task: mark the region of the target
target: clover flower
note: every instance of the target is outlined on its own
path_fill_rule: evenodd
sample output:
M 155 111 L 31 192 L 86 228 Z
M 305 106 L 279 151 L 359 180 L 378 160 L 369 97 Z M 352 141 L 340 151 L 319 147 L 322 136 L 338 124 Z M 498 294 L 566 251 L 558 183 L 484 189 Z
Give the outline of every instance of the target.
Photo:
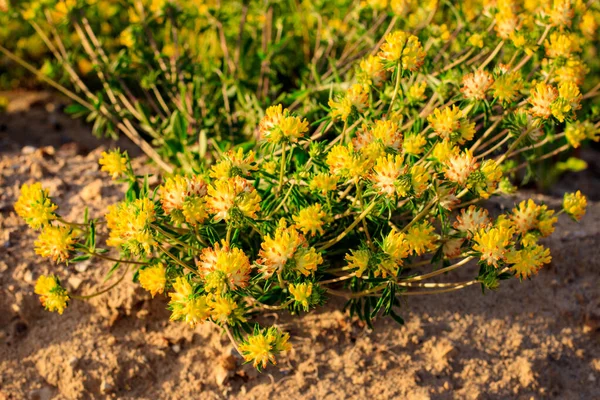
M 223 220 L 230 220 L 237 215 L 252 219 L 256 218 L 257 213 L 260 209 L 260 203 L 261 199 L 258 193 L 249 181 L 238 176 L 230 178 L 218 180 L 208 187 L 208 195 L 206 199 L 207 207 L 210 213 L 215 214 L 213 219 L 216 222 Z
M 238 313 L 241 310 L 235 300 L 231 297 L 219 295 L 208 296 L 208 304 L 210 307 L 210 314 L 212 319 L 221 323 L 238 322 L 242 322 L 246 319 Z
M 248 177 L 252 171 L 258 170 L 255 161 L 255 155 L 253 151 L 249 151 L 246 155 L 241 147 L 237 151 L 231 150 L 224 154 L 221 161 L 220 161 L 211 168 L 210 177 L 217 179 L 226 179 L 235 176 Z
M 367 87 L 360 84 L 354 84 L 347 90 L 345 94 L 340 97 L 336 100 L 332 99 L 329 100 L 328 104 L 331 109 L 331 115 L 332 119 L 340 119 L 345 122 L 346 122 L 351 115 L 355 113 L 362 113 L 368 105 L 369 96 Z
M 37 182 L 30 185 L 24 184 L 20 190 L 20 195 L 14 206 L 16 212 L 32 229 L 39 229 L 51 221 L 57 218 L 54 212 L 58 207 L 54 204 L 50 198 L 48 189 L 43 189 L 41 183 Z
M 40 296 L 40 300 L 45 309 L 52 312 L 57 312 L 61 315 L 67 306 L 70 298 L 66 290 L 61 286 L 57 277 L 53 275 L 49 276 L 42 275 L 38 279 L 34 288 L 34 292 Z
M 423 65 L 426 54 L 418 38 L 415 36 L 403 31 L 395 31 L 385 36 L 385 41 L 382 45 L 378 55 L 383 62 L 387 65 L 387 69 L 392 69 L 399 65 L 402 70 L 416 71 Z
M 391 230 L 388 234 L 383 240 L 381 247 L 382 251 L 388 255 L 391 259 L 393 261 L 399 266 L 403 265 L 403 260 L 410 254 L 411 250 L 411 246 L 405 233 L 399 232 L 395 230 Z M 384 278 L 387 275 L 383 275 Z
M 434 233 L 435 229 L 432 225 L 427 222 L 415 224 L 408 229 L 406 233 L 406 237 L 411 253 L 419 256 L 424 254 L 437 248 L 436 243 L 440 236 Z
M 565 118 L 575 118 L 575 112 L 581 108 L 581 103 L 582 96 L 578 87 L 574 82 L 564 82 L 559 85 L 558 93 L 558 97 L 551 105 L 551 111 L 553 116 L 561 122 L 564 122 Z
M 294 297 L 294 301 L 295 301 L 303 306 L 306 311 L 308 311 L 310 298 L 313 290 L 313 286 L 312 282 L 304 282 L 297 284 L 290 284 L 288 288 L 290 293 Z
M 204 248 L 197 263 L 198 270 L 201 276 L 205 278 L 205 286 L 206 290 L 211 291 L 215 290 L 220 293 L 229 290 L 233 290 L 246 287 L 250 278 L 251 266 L 249 259 L 241 249 L 237 248 L 232 248 L 224 240 L 220 246 L 217 242 L 213 248 Z
M 108 212 L 105 216 L 109 230 L 109 237 L 106 243 L 110 246 L 119 247 L 136 255 L 150 252 L 152 248 L 156 243 L 150 225 L 156 218 L 154 204 L 150 199 L 146 198 L 134 200 L 130 202 L 126 201 L 108 207 Z
M 510 269 L 514 272 L 516 276 L 522 279 L 527 278 L 536 273 L 545 264 L 549 264 L 552 258 L 551 258 L 549 249 L 543 247 L 542 245 L 534 245 L 518 250 L 509 251 L 506 255 L 506 264 L 512 264 Z
M 275 355 L 285 351 L 291 350 L 291 346 L 288 342 L 289 338 L 289 333 L 284 333 L 274 327 L 263 330 L 256 330 L 253 335 L 248 336 L 244 342 L 238 346 L 244 358 L 248 362 L 253 362 L 253 366 L 259 369 L 266 367 L 268 363 L 275 365 L 276 363 Z
M 537 83 L 533 89 L 531 89 L 529 100 L 528 100 L 532 107 L 528 111 L 533 115 L 547 120 L 552 114 L 551 104 L 558 98 L 558 91 L 552 86 L 542 82 L 541 83 Z
M 271 143 L 279 144 L 288 142 L 295 143 L 308 131 L 308 122 L 296 116 L 293 116 L 288 109 L 283 109 L 282 105 L 271 106 L 267 109 L 263 118 L 260 122 L 258 130 L 261 139 L 265 140 Z
M 439 136 L 443 139 L 449 140 L 456 143 L 463 144 L 473 138 L 475 132 L 474 123 L 469 122 L 465 116 L 463 111 L 454 105 L 440 110 L 436 108 L 428 118 L 431 127 L 435 132 Z
M 346 269 L 351 270 L 355 270 L 354 273 L 357 277 L 361 277 L 368 268 L 371 257 L 370 251 L 366 249 L 360 249 L 358 250 L 353 250 L 345 255 L 345 259 L 347 263 Z
M 309 184 L 310 190 L 314 191 L 318 191 L 324 196 L 329 192 L 336 190 L 337 184 L 338 179 L 334 176 L 324 173 L 317 173 L 312 179 Z
M 494 80 L 489 72 L 482 70 L 478 70 L 473 73 L 468 74 L 463 77 L 461 91 L 467 100 L 468 99 L 481 100 L 485 99 L 487 90 L 491 87 L 494 82 Z
M 475 234 L 472 240 L 476 243 L 473 246 L 473 250 L 481 253 L 481 260 L 497 268 L 500 262 L 506 259 L 507 248 L 511 242 L 513 233 L 511 229 L 504 226 L 489 227 L 479 229 Z
M 468 239 L 473 238 L 473 234 L 490 225 L 491 221 L 487 210 L 479 208 L 471 204 L 467 209 L 462 209 L 460 215 L 456 216 L 456 221 L 453 226 L 457 230 L 464 233 Z
M 575 122 L 567 124 L 565 130 L 565 136 L 569 144 L 574 148 L 578 148 L 583 140 L 590 139 L 597 142 L 600 140 L 600 130 L 596 129 L 593 124 L 588 121 L 583 122 Z
M 443 165 L 443 170 L 447 179 L 461 186 L 465 185 L 471 173 L 477 169 L 479 164 L 475 162 L 472 153 L 468 150 L 463 151 L 465 152 L 449 157 Z
M 346 178 L 353 178 L 355 179 L 365 174 L 366 174 L 368 161 L 364 159 L 360 153 L 355 152 L 352 144 L 344 145 L 340 144 L 333 147 L 328 153 L 326 157 L 326 163 L 329 167 L 331 174 Z
M 377 86 L 381 86 L 387 78 L 387 73 L 385 70 L 381 61 L 378 57 L 373 55 L 369 55 L 360 62 L 359 69 L 359 80 L 363 83 L 368 85 Z
M 322 209 L 321 204 L 316 204 L 306 207 L 299 211 L 297 215 L 293 216 L 293 220 L 295 221 L 295 226 L 302 231 L 305 235 L 309 233 L 313 236 L 318 232 L 322 235 L 325 233 L 323 226 L 325 224 L 327 215 Z
M 102 166 L 101 171 L 107 172 L 113 179 L 117 179 L 124 175 L 128 172 L 128 165 L 129 159 L 126 151 L 122 153 L 118 148 L 108 151 L 110 152 L 102 152 L 101 157 L 99 160 L 99 164 Z
M 144 268 L 139 271 L 138 279 L 142 287 L 150 293 L 153 298 L 156 294 L 161 294 L 164 292 L 166 284 L 166 270 L 164 264 L 160 263 Z
M 45 225 L 34 244 L 36 254 L 41 256 L 50 258 L 55 262 L 60 263 L 58 262 L 68 261 L 70 252 L 74 250 L 74 245 L 76 241 L 71 230 L 64 226 L 59 226 Z
M 415 135 L 408 135 L 404 137 L 403 148 L 403 153 L 416 156 L 422 154 L 424 151 L 426 143 L 427 145 L 427 140 L 424 135 L 419 133 Z
M 519 96 L 519 91 L 523 88 L 523 83 L 521 75 L 519 71 L 513 71 L 498 75 L 492 85 L 492 96 L 504 104 L 516 101 Z
M 565 193 L 563 200 L 563 208 L 566 213 L 578 222 L 585 215 L 587 204 L 587 200 L 585 196 L 580 192 L 582 191 L 578 191 L 574 193 Z
M 166 214 L 170 215 L 174 222 L 180 223 L 184 220 L 193 225 L 202 224 L 207 217 L 205 209 L 205 197 L 207 193 L 207 185 L 199 175 L 195 175 L 187 177 L 180 175 L 175 175 L 166 179 L 163 185 L 159 186 L 159 194 L 162 207 Z
M 400 155 L 389 155 L 378 158 L 371 174 L 370 178 L 378 192 L 389 197 L 394 195 L 405 196 L 407 195 L 407 187 L 402 185 L 398 181 L 401 175 L 405 172 L 406 168 L 404 165 L 403 157 Z
M 194 293 L 194 288 L 185 276 L 179 276 L 173 284 L 173 292 L 169 293 L 170 301 L 169 306 L 172 311 L 171 320 L 178 321 L 183 321 L 187 323 L 192 327 L 205 322 L 210 317 L 211 312 L 206 295 L 201 295 Z

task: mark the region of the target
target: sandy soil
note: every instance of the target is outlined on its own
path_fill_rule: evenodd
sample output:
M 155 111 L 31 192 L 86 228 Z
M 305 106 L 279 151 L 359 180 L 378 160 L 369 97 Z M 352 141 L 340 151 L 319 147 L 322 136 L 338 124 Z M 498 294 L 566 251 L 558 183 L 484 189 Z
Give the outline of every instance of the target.
M 45 101 L 28 102 L 22 109 L 0 117 L 0 399 L 85 399 L 89 398 L 200 399 L 332 399 L 355 398 L 462 399 L 529 398 L 589 399 L 600 397 L 600 203 L 592 202 L 585 220 L 580 225 L 561 217 L 556 235 L 546 243 L 552 248 L 553 262 L 532 281 L 504 283 L 499 291 L 483 294 L 476 286 L 458 293 L 407 299 L 404 309 L 405 326 L 399 326 L 391 321 L 378 321 L 373 331 L 339 311 L 343 303 L 333 300 L 319 312 L 293 319 L 284 313 L 264 315 L 264 321 L 275 322 L 292 334 L 294 351 L 261 374 L 241 362 L 225 337 L 207 324 L 193 330 L 181 324 L 168 322 L 165 297 L 152 298 L 128 281 L 110 293 L 85 302 L 73 302 L 62 316 L 43 311 L 32 289 L 39 274 L 57 273 L 76 294 L 92 293 L 102 286 L 109 264 L 97 261 L 58 267 L 33 255 L 34 233 L 25 228 L 11 208 L 21 184 L 36 179 L 49 187 L 63 214 L 74 219 L 87 207 L 97 217 L 107 205 L 119 200 L 123 188 L 108 185 L 95 164 L 105 143 L 90 138 L 86 128 L 56 112 L 48 112 Z M 580 180 L 583 189 L 598 190 L 598 178 Z M 510 207 L 518 199 L 507 199 L 494 203 L 493 207 Z M 558 207 L 560 198 L 537 196 Z

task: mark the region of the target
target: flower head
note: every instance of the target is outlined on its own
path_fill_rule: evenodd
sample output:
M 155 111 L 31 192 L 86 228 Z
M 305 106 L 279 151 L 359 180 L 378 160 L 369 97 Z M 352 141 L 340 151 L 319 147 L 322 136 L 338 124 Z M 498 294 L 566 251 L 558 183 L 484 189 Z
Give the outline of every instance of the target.
M 366 249 L 360 249 L 358 250 L 351 250 L 351 252 L 345 255 L 345 259 L 348 263 L 346 268 L 350 270 L 355 270 L 355 276 L 361 277 L 368 268 L 371 257 L 370 251 Z
M 41 183 L 38 182 L 30 185 L 24 184 L 21 188 L 20 195 L 14 206 L 16 212 L 32 229 L 38 229 L 56 218 L 54 211 L 57 209 L 57 205 L 53 204 L 49 196 L 49 190 L 43 189 Z
M 376 86 L 380 86 L 387 78 L 387 74 L 379 58 L 373 55 L 370 55 L 364 59 L 360 62 L 359 69 L 359 80 L 363 83 L 370 85 Z
M 169 293 L 170 301 L 169 306 L 172 311 L 171 320 L 179 320 L 187 322 L 192 327 L 204 322 L 210 317 L 211 313 L 210 307 L 208 303 L 206 295 L 200 295 L 196 294 L 192 285 L 186 277 L 179 276 L 173 284 L 173 292 Z
M 204 248 L 197 263 L 199 274 L 205 278 L 205 286 L 206 290 L 211 291 L 223 292 L 229 289 L 233 290 L 246 287 L 249 280 L 251 269 L 251 265 L 249 260 L 245 253 L 239 248 L 231 248 L 224 240 L 220 246 L 217 242 L 213 248 Z
M 415 36 L 403 31 L 396 31 L 386 35 L 385 40 L 378 54 L 380 58 L 389 69 L 394 69 L 397 63 L 402 70 L 416 71 L 423 65 L 426 54 L 418 38 Z
M 263 118 L 260 122 L 258 130 L 261 138 L 266 140 L 271 143 L 282 143 L 286 142 L 293 143 L 297 142 L 308 130 L 308 122 L 296 116 L 293 116 L 288 109 L 283 109 L 281 104 L 276 106 L 272 106 L 267 109 Z
M 295 301 L 303 306 L 306 311 L 308 311 L 310 298 L 313 290 L 313 286 L 312 282 L 304 282 L 297 284 L 290 284 L 288 289 L 290 293 L 294 298 Z
M 116 179 L 127 173 L 128 169 L 128 156 L 126 151 L 122 153 L 118 148 L 108 151 L 110 152 L 102 152 L 101 157 L 99 160 L 99 164 L 102 166 L 101 170 L 106 172 L 111 175 L 112 179 Z
M 492 96 L 503 103 L 510 103 L 515 101 L 519 97 L 519 92 L 523 86 L 522 78 L 519 71 L 513 71 L 498 75 L 492 85 Z
M 447 179 L 462 186 L 466 184 L 468 179 L 472 172 L 476 170 L 478 166 L 469 150 L 466 150 L 462 153 L 449 157 L 444 164 L 444 173 Z
M 305 235 L 309 233 L 314 236 L 318 232 L 322 235 L 324 234 L 323 225 L 325 224 L 327 215 L 322 209 L 321 204 L 315 204 L 301 209 L 297 215 L 293 216 L 293 220 L 296 222 L 295 226 L 302 231 Z
M 257 167 L 255 164 L 255 155 L 253 151 L 249 151 L 246 155 L 241 147 L 237 151 L 231 150 L 224 154 L 221 161 L 220 161 L 211 168 L 210 177 L 217 179 L 226 179 L 235 176 L 248 177 L 252 171 L 256 171 Z
M 208 189 L 207 206 L 209 212 L 215 214 L 214 221 L 229 220 L 237 215 L 253 219 L 256 218 L 256 214 L 260 209 L 260 196 L 251 183 L 245 179 L 237 176 L 227 179 L 216 180 Z
M 109 238 L 106 243 L 110 246 L 119 247 L 136 255 L 144 253 L 149 253 L 156 242 L 149 225 L 156 219 L 155 213 L 154 204 L 149 198 L 141 198 L 130 202 L 126 201 L 108 207 L 108 212 L 106 216 L 107 225 L 109 229 Z
M 408 241 L 407 235 L 404 233 L 398 232 L 395 230 L 391 230 L 387 236 L 383 240 L 381 248 L 383 252 L 387 254 L 395 263 L 401 266 L 403 263 L 403 259 L 409 255 L 411 251 L 411 245 Z
M 61 286 L 57 277 L 53 275 L 49 276 L 42 275 L 38 279 L 34 288 L 34 292 L 40 296 L 40 300 L 43 306 L 49 311 L 54 312 L 63 313 L 69 301 L 69 296 L 66 290 Z
M 481 260 L 497 268 L 500 261 L 504 261 L 506 258 L 507 248 L 511 241 L 513 233 L 511 229 L 503 226 L 496 226 L 498 227 L 486 228 L 482 228 L 474 235 L 473 239 L 475 243 L 473 246 L 473 250 L 481 253 Z
M 69 258 L 69 253 L 74 250 L 75 239 L 72 232 L 69 228 L 62 226 L 45 225 L 42 230 L 38 238 L 35 242 L 35 253 L 43 257 L 47 257 L 58 263 L 59 262 L 67 261 Z
M 596 142 L 600 140 L 600 130 L 596 129 L 592 123 L 588 121 L 583 122 L 579 122 L 575 121 L 577 122 L 567 123 L 565 131 L 565 136 L 567 140 L 572 147 L 577 148 L 580 146 L 581 142 L 587 139 L 590 139 Z
M 419 256 L 424 254 L 428 251 L 436 250 L 437 246 L 436 243 L 439 237 L 434 233 L 435 229 L 432 225 L 427 222 L 416 224 L 407 229 L 406 237 L 411 253 Z
M 317 173 L 312 179 L 309 184 L 310 190 L 315 191 L 319 191 L 324 196 L 329 192 L 336 190 L 337 184 L 338 179 L 334 176 L 324 173 Z
M 535 86 L 530 93 L 529 102 L 532 106 L 529 112 L 533 115 L 545 119 L 549 118 L 552 114 L 551 104 L 558 98 L 558 91 L 552 86 L 542 82 L 535 85 Z
M 276 363 L 275 355 L 282 352 L 291 350 L 291 346 L 288 342 L 290 334 L 281 332 L 278 328 L 272 327 L 261 331 L 256 330 L 253 335 L 248 336 L 246 340 L 238 348 L 247 362 L 253 362 L 253 366 L 259 369 L 266 367 L 269 362 L 275 365 Z
M 331 115 L 334 120 L 338 118 L 345 122 L 347 121 L 352 114 L 362 112 L 367 107 L 369 98 L 368 93 L 368 89 L 366 86 L 359 84 L 353 84 L 347 91 L 347 92 L 336 100 L 332 99 L 329 100 L 328 104 L 331 108 Z
M 453 225 L 455 229 L 466 234 L 466 238 L 471 238 L 473 234 L 483 228 L 487 227 L 491 223 L 487 210 L 479 208 L 471 204 L 467 209 L 461 209 L 461 214 L 457 216 L 457 220 Z
M 204 208 L 204 197 L 207 193 L 207 185 L 199 175 L 195 175 L 187 177 L 180 175 L 175 175 L 166 179 L 164 184 L 160 186 L 159 191 L 160 200 L 162 207 L 166 214 L 170 215 L 175 222 L 181 222 L 185 219 L 189 223 L 203 223 L 207 213 L 199 208 Z M 188 215 L 182 215 L 185 208 Z
M 474 123 L 469 122 L 465 116 L 463 111 L 454 105 L 440 110 L 436 108 L 432 114 L 428 117 L 428 121 L 435 133 L 445 140 L 449 140 L 456 143 L 463 144 L 467 141 L 472 139 L 475 132 Z
M 388 197 L 397 195 L 405 197 L 410 186 L 404 185 L 399 180 L 400 176 L 406 172 L 406 167 L 404 163 L 402 155 L 389 155 L 378 158 L 377 160 L 370 178 L 378 192 Z
M 473 73 L 468 74 L 463 77 L 462 84 L 463 86 L 461 90 L 466 99 L 482 100 L 485 99 L 486 92 L 492 85 L 494 81 L 491 74 L 489 72 L 482 70 L 478 70 Z
M 512 264 L 511 269 L 521 279 L 529 277 L 537 272 L 543 265 L 551 262 L 551 258 L 549 249 L 543 247 L 543 246 L 535 244 L 520 250 L 514 250 L 507 253 L 506 258 L 507 264 Z
M 578 191 L 574 193 L 565 193 L 563 201 L 563 208 L 567 214 L 577 221 L 580 221 L 585 214 L 587 205 L 587 200 L 585 196 L 580 192 L 582 191 Z
M 164 291 L 166 283 L 166 270 L 164 264 L 159 263 L 140 270 L 138 278 L 141 286 L 146 290 L 150 292 L 153 298 L 157 294 L 162 294 Z
M 354 151 L 354 148 L 352 144 L 344 145 L 339 144 L 332 148 L 327 155 L 326 162 L 329 167 L 331 174 L 340 176 L 346 178 L 353 178 L 355 179 L 365 174 L 367 169 L 368 161 L 364 159 L 360 153 Z

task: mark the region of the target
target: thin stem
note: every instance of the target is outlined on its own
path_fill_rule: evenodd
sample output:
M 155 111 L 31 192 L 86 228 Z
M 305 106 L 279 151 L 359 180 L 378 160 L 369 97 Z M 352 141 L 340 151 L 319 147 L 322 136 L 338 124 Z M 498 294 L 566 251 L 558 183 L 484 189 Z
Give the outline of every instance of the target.
M 197 271 L 186 264 L 174 256 L 166 249 L 161 245 L 157 243 L 158 248 L 170 258 L 185 269 L 187 269 L 194 273 L 197 273 Z
M 240 351 L 236 341 L 235 340 L 229 329 L 227 324 L 223 324 L 223 326 L 222 326 L 226 333 L 228 337 L 238 354 L 243 357 L 242 353 Z
M 328 242 L 318 249 L 318 251 L 322 251 L 327 249 L 339 242 L 341 240 L 363 220 L 370 212 L 374 208 L 377 203 L 373 202 L 358 216 L 356 220 L 341 233 L 336 237 L 332 239 Z
M 495 58 L 498 53 L 502 48 L 505 43 L 503 39 L 496 47 L 494 50 L 486 60 L 480 65 L 479 69 L 482 70 Z
M 456 263 L 452 265 L 432 272 L 427 274 L 421 275 L 411 278 L 405 279 L 399 282 L 404 282 L 404 283 L 420 281 L 426 279 L 451 271 L 467 263 L 473 259 L 473 256 L 469 256 L 461 261 Z
M 388 114 L 390 114 L 392 110 L 393 106 L 395 100 L 400 87 L 400 83 L 402 72 L 402 70 L 399 62 L 396 68 L 396 72 L 397 72 L 395 85 L 391 100 L 390 105 L 388 109 Z
M 148 263 L 147 262 L 143 262 L 128 260 L 118 259 L 103 255 L 103 254 L 98 253 L 94 252 L 86 251 L 87 254 L 103 259 L 108 261 L 122 263 L 127 264 L 144 265 L 148 265 Z
M 281 162 L 279 180 L 277 191 L 278 195 L 281 192 L 283 185 L 286 163 L 286 143 L 284 142 L 282 143 Z
M 125 277 L 129 269 L 130 268 L 126 267 L 124 272 L 117 281 L 107 288 L 105 289 L 90 295 L 79 296 L 77 295 L 70 295 L 71 298 L 79 300 L 86 300 L 103 294 L 111 290 L 119 284 Z

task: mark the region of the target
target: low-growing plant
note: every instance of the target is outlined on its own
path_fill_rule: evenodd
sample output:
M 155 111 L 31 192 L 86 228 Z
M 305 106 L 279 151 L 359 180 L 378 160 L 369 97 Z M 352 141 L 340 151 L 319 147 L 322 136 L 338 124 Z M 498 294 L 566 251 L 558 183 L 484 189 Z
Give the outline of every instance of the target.
M 153 188 L 132 169 L 127 154 L 114 149 L 102 155 L 100 165 L 114 179 L 128 185 L 124 200 L 110 207 L 104 217 L 74 222 L 62 218 L 48 192 L 38 183 L 24 186 L 14 209 L 34 229 L 42 231 L 35 245 L 36 252 L 57 262 L 71 263 L 96 257 L 114 262 L 121 275 L 113 286 L 129 275 L 153 296 L 167 294 L 173 318 L 194 326 L 208 321 L 221 327 L 244 358 L 261 369 L 290 347 L 289 336 L 275 326 L 261 327 L 252 320 L 263 310 L 287 310 L 295 314 L 311 311 L 335 295 L 347 300 L 345 309 L 371 326 L 373 320 L 387 315 L 401 323 L 402 297 L 442 294 L 480 285 L 482 290 L 496 290 L 504 279 L 527 280 L 551 260 L 550 251 L 540 240 L 552 234 L 561 213 L 580 221 L 588 204 L 581 192 L 565 194 L 561 211 L 529 199 L 521 201 L 509 211 L 495 215 L 486 210 L 484 201 L 492 196 L 514 194 L 514 181 L 532 164 L 554 158 L 589 139 L 598 141 L 600 124 L 590 99 L 598 94 L 598 85 L 581 93 L 586 71 L 579 54 L 588 51 L 590 26 L 599 17 L 594 5 L 557 0 L 550 4 L 527 3 L 522 7 L 507 1 L 491 7 L 486 1 L 461 10 L 446 5 L 457 14 L 454 31 L 437 24 L 438 35 L 421 30 L 419 36 L 403 30 L 392 30 L 383 37 L 376 51 L 362 60 L 346 90 L 331 95 L 326 116 L 311 123 L 279 104 L 267 108 L 256 128 L 259 139 L 255 144 L 235 147 L 217 143 L 210 151 L 217 163 L 199 165 L 194 172 L 167 175 L 160 186 Z M 42 276 L 34 288 L 47 309 L 61 313 L 76 296 L 61 286 L 58 275 Z M 117 249 L 121 255 L 113 257 L 97 239 L 97 226 L 108 227 L 106 246 Z M 417 7 L 431 23 L 436 17 L 436 8 Z M 460 271 L 471 276 L 466 280 L 452 279 Z

